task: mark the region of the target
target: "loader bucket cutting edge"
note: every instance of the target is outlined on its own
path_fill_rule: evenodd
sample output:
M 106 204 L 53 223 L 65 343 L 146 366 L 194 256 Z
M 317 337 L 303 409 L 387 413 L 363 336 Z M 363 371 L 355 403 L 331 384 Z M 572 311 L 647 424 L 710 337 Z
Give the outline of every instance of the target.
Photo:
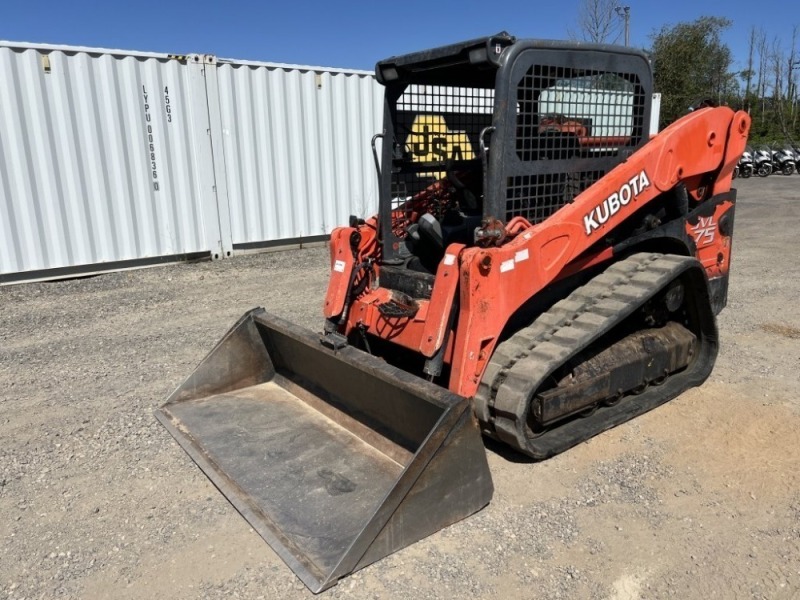
M 241 318 L 155 415 L 216 486 L 314 593 L 327 589 L 343 577 L 472 514 L 489 503 L 493 488 L 481 437 L 468 400 L 393 367 L 357 349 L 347 347 L 335 352 L 321 345 L 318 336 L 256 308 Z

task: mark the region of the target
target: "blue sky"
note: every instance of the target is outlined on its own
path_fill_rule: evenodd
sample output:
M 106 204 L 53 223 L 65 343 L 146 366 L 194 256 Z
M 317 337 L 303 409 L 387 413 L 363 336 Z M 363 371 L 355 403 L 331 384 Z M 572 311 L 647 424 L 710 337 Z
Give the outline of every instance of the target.
M 575 29 L 580 0 L 542 1 L 436 1 L 351 2 L 291 0 L 250 3 L 239 0 L 195 0 L 191 2 L 140 1 L 135 3 L 93 2 L 86 0 L 0 0 L 0 39 L 6 40 L 106 47 L 170 53 L 207 53 L 229 58 L 364 69 L 371 70 L 378 59 L 505 30 L 519 37 L 565 39 L 569 28 Z M 800 24 L 800 13 L 791 2 L 760 11 L 758 3 L 738 1 L 676 0 L 653 2 L 619 0 L 631 7 L 631 46 L 647 47 L 651 32 L 667 24 L 690 21 L 702 15 L 725 16 L 734 22 L 723 38 L 733 51 L 739 68 L 745 67 L 749 29 L 754 24 L 766 30 L 769 41 L 778 36 L 788 50 L 793 24 Z

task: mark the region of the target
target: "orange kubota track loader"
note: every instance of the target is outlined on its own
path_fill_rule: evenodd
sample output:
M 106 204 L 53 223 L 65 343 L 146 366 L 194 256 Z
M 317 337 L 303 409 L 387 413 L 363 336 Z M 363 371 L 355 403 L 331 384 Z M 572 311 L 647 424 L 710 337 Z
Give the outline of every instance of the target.
M 699 108 L 651 137 L 652 74 L 646 56 L 629 48 L 523 40 L 503 34 L 381 61 L 375 70 L 385 88 L 384 131 L 372 139 L 380 186 L 379 214 L 334 230 L 330 238 L 331 276 L 324 304 L 324 333 L 315 335 L 257 309 L 245 315 L 156 414 L 223 493 L 313 591 L 321 591 L 349 573 L 479 510 L 489 502 L 493 490 L 480 434 L 494 438 L 531 457 L 543 459 L 655 407 L 707 379 L 718 348 L 715 316 L 726 304 L 735 203 L 731 173 L 746 144 L 750 119 L 727 108 Z

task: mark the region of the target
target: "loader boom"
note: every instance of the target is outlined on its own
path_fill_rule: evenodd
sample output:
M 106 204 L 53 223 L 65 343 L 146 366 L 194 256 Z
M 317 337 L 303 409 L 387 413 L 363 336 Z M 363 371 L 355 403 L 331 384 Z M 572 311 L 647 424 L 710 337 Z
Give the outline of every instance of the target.
M 701 185 L 707 187 L 702 200 L 716 205 L 713 214 L 717 223 L 733 204 L 723 195 L 730 190 L 730 176 L 736 157 L 744 150 L 750 117 L 726 108 L 710 108 L 692 113 L 670 126 L 625 162 L 614 169 L 544 223 L 527 227 L 505 246 L 490 249 L 472 248 L 465 250 L 460 257 L 460 328 L 456 338 L 450 387 L 455 392 L 468 397 L 474 396 L 488 359 L 506 323 L 503 317 L 511 315 L 526 302 L 564 273 L 566 269 L 612 230 L 648 203 L 682 183 L 694 194 Z M 709 278 L 727 275 L 730 258 L 731 237 L 721 232 L 713 239 L 712 258 L 704 264 Z M 613 258 L 613 249 L 604 250 L 584 256 L 581 266 Z M 712 191 L 720 195 L 710 200 Z M 434 320 L 442 315 L 428 315 Z

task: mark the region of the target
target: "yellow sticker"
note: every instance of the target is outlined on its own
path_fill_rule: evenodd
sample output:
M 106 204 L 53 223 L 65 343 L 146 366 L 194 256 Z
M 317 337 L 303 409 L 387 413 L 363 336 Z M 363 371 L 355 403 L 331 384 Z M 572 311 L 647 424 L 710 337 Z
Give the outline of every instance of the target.
M 445 119 L 442 115 L 428 114 L 419 114 L 415 119 L 411 127 L 411 131 L 406 139 L 406 150 L 411 154 L 413 162 L 443 162 L 447 160 L 469 160 L 475 157 L 472 146 L 466 131 L 449 130 Z M 444 172 L 428 174 L 436 178 L 441 178 L 445 176 Z

